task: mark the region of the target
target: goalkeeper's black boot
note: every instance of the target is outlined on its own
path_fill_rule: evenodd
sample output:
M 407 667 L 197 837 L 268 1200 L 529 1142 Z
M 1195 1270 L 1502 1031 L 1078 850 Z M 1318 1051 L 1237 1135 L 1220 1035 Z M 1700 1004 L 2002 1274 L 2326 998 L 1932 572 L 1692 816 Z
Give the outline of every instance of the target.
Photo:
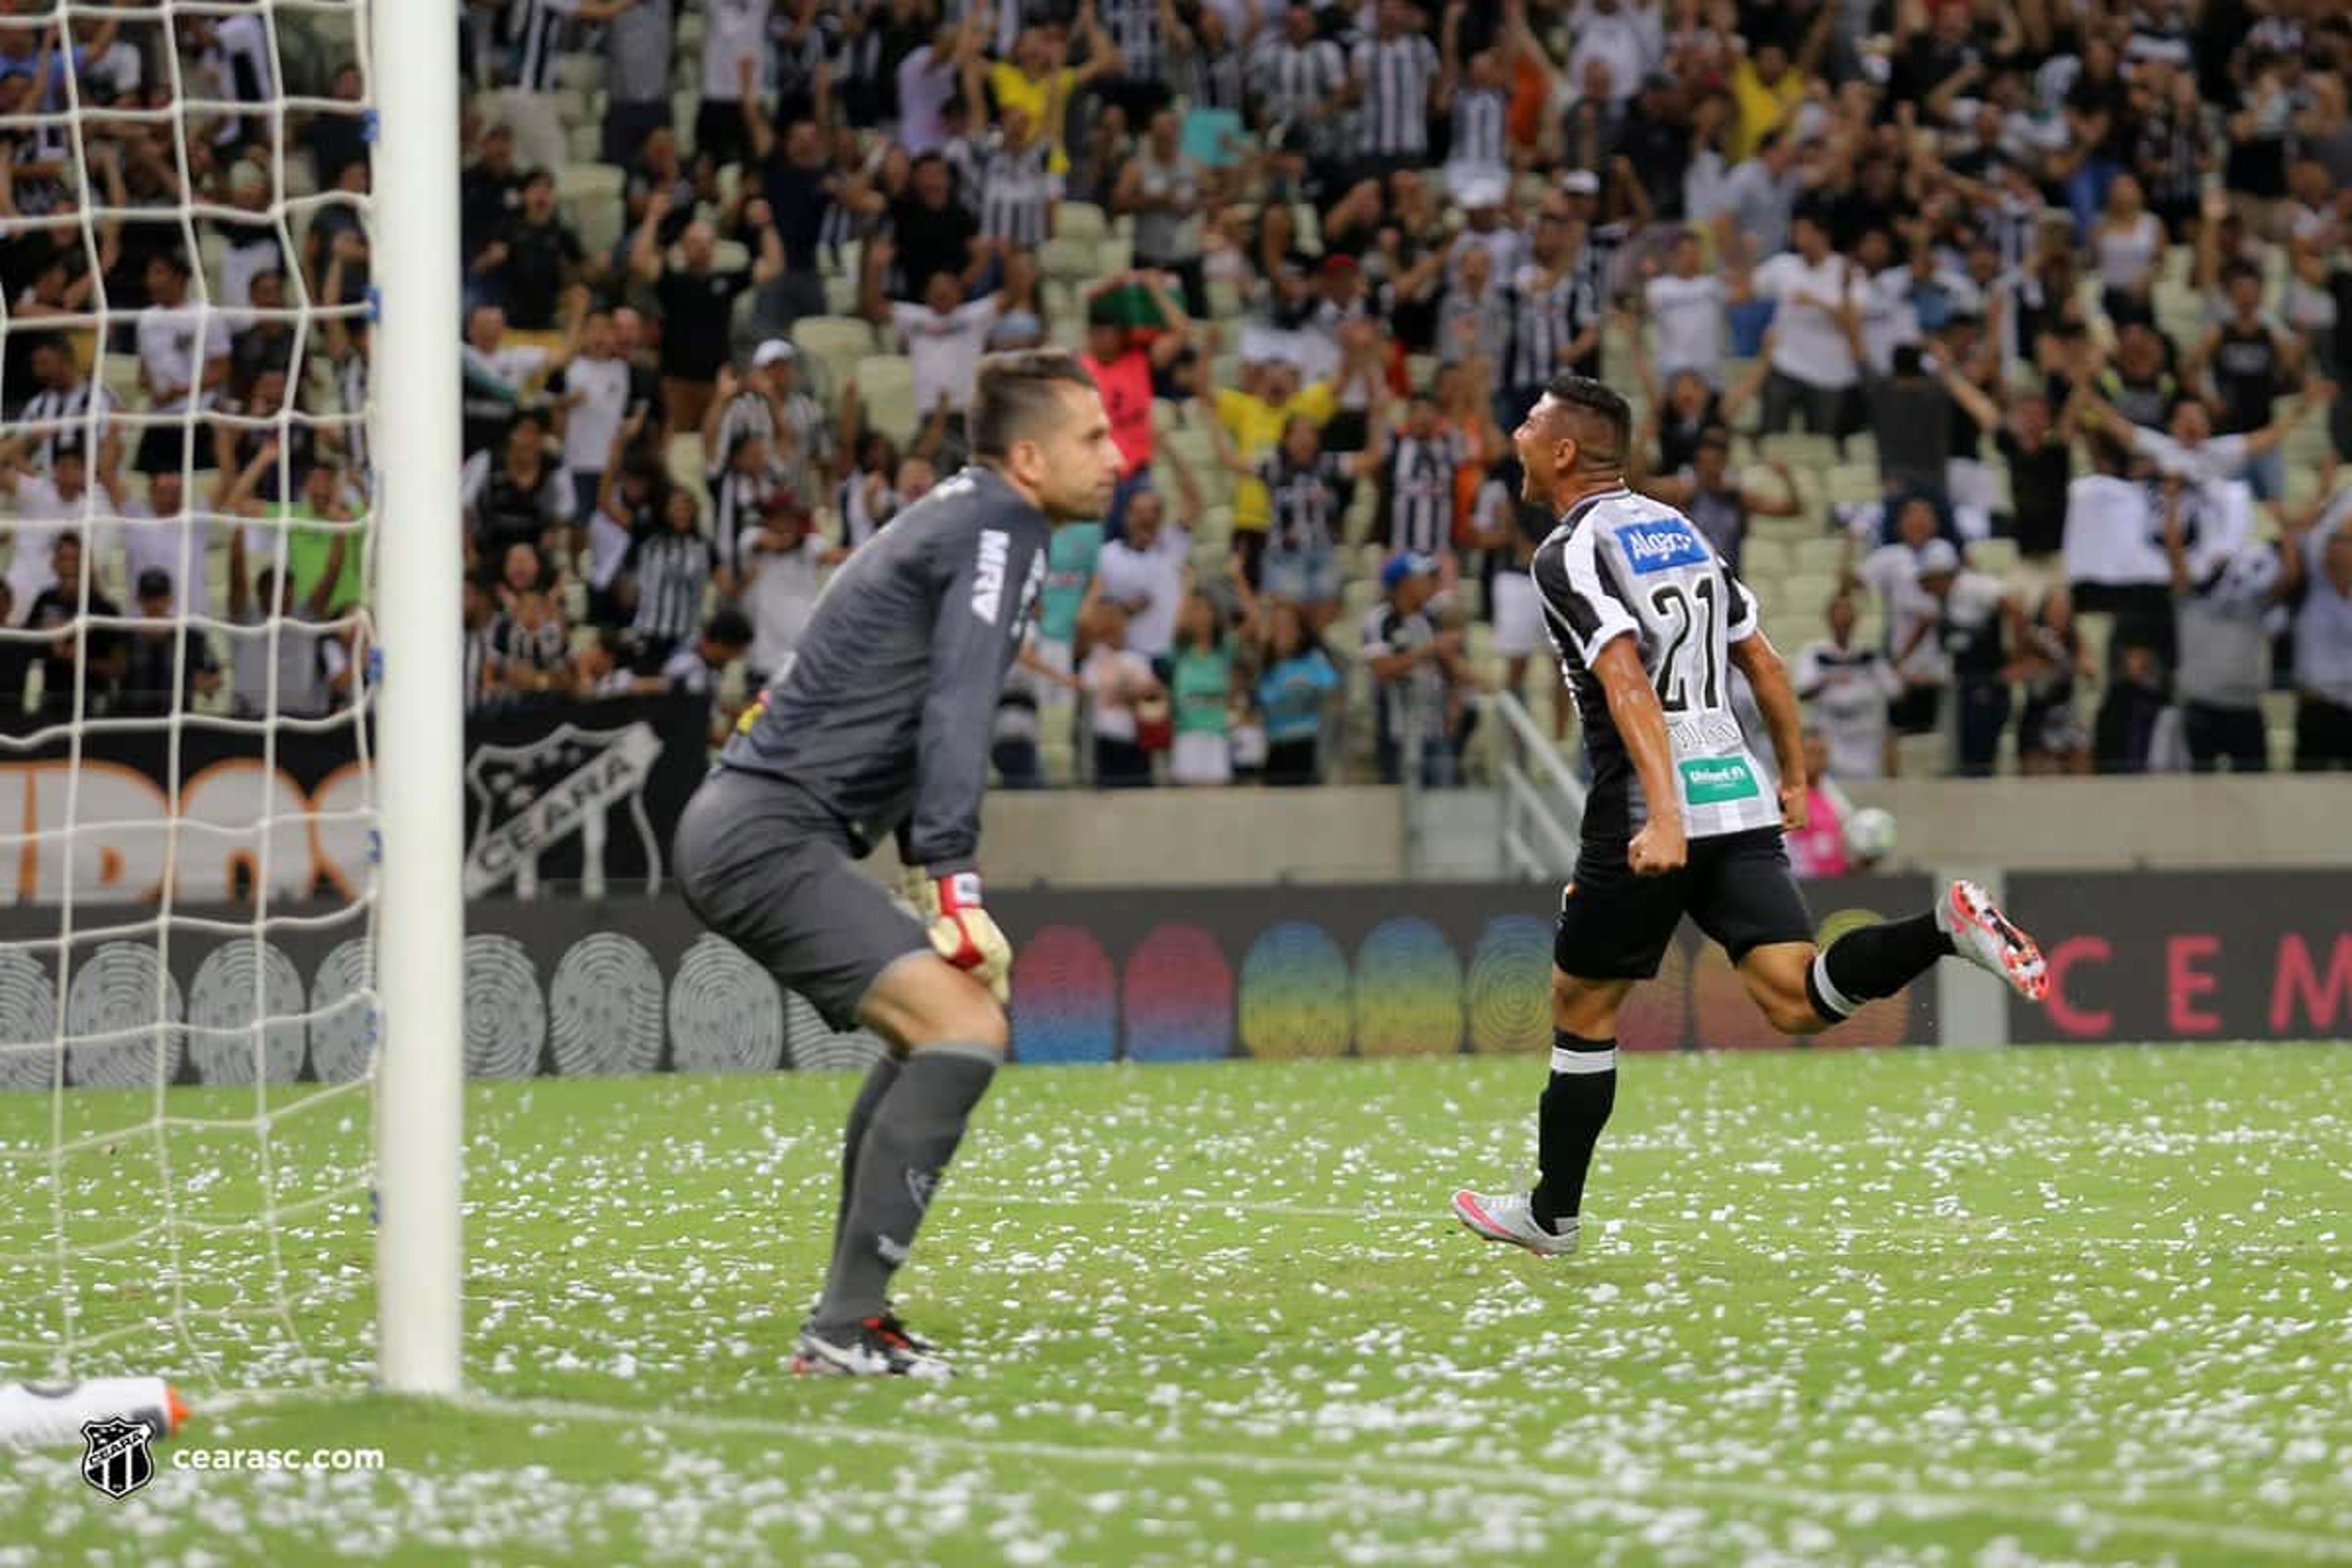
M 928 1346 L 921 1345 L 898 1324 L 895 1315 L 887 1313 L 865 1320 L 846 1329 L 803 1326 L 789 1367 L 795 1375 L 833 1376 L 900 1376 L 940 1381 L 952 1376 L 952 1367 Z

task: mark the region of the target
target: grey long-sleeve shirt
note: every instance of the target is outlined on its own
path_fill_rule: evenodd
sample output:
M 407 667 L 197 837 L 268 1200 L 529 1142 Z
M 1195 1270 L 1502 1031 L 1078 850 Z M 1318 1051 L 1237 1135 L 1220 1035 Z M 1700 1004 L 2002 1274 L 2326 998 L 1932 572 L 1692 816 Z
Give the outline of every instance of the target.
M 822 593 L 789 670 L 774 679 L 724 745 L 720 766 L 791 780 L 841 820 L 863 853 L 896 829 L 906 863 L 943 874 L 972 868 L 995 710 L 1006 671 L 1019 650 L 1045 575 L 1050 523 L 998 474 L 975 464 L 940 484 L 851 556 Z

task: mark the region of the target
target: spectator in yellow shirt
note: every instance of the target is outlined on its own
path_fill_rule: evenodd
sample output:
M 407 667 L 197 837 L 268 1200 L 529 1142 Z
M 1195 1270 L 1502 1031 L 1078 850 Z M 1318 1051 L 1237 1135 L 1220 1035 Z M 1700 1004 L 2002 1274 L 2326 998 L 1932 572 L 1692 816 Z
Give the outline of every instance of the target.
M 1229 468 L 1251 468 L 1276 448 L 1292 417 L 1304 416 L 1319 428 L 1330 419 L 1338 405 L 1336 387 L 1329 381 L 1303 385 L 1299 368 L 1285 361 L 1245 363 L 1239 387 L 1214 386 L 1210 396 L 1215 416 L 1211 428 L 1222 459 Z M 1238 479 L 1234 492 L 1234 545 L 1254 582 L 1268 528 L 1271 503 L 1263 481 L 1253 475 Z
M 1727 161 L 1734 164 L 1753 155 L 1763 137 L 1783 125 L 1805 100 L 1806 88 L 1828 37 L 1824 24 L 1833 16 L 1835 7 L 1823 5 L 1819 22 L 1806 35 L 1800 58 L 1792 62 L 1786 47 L 1777 41 L 1763 41 L 1736 63 L 1729 81 L 1737 114 L 1727 136 Z
M 1047 171 L 1059 176 L 1070 168 L 1066 144 L 1066 109 L 1073 97 L 1095 78 L 1121 71 L 1125 61 L 1099 26 L 1092 0 L 1087 0 L 1078 12 L 1076 26 L 1087 47 L 1087 60 L 1077 68 L 1067 65 L 1068 38 L 1058 26 L 1038 26 L 1024 27 L 1016 37 L 1011 59 L 992 62 L 986 82 L 999 115 L 1018 110 L 1052 144 Z

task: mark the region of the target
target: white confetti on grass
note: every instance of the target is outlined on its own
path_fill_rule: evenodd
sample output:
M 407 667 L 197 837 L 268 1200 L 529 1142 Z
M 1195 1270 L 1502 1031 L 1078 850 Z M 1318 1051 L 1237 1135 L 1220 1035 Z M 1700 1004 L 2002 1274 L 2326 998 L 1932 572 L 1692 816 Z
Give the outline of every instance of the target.
M 37 1480 L 0 1470 L 0 1537 L 124 1561 L 394 1552 L 500 1561 L 1601 1562 L 2335 1561 L 2352 1539 L 2352 1415 L 2346 1412 L 2347 1180 L 2330 1054 L 2197 1051 L 1633 1059 L 1595 1183 L 1588 1252 L 1561 1268 L 1477 1247 L 1442 1218 L 1451 1186 L 1525 1173 L 1538 1069 L 1477 1059 L 1006 1074 L 901 1281 L 909 1315 L 952 1347 L 971 1375 L 942 1390 L 804 1385 L 780 1372 L 829 1233 L 847 1078 L 666 1079 L 477 1089 L 469 1133 L 469 1341 L 478 1404 L 427 1418 L 377 1401 L 197 1401 L 218 1441 L 384 1436 L 392 1473 L 149 1489 L 136 1547 L 61 1505 L 86 1491 L 65 1464 Z M 258 1346 L 223 1349 L 231 1391 L 271 1371 Z M 353 1382 L 365 1349 L 354 1332 L 329 1382 Z M 224 1159 L 205 1198 L 228 1205 L 241 1178 Z M 93 1176 L 76 1203 L 103 1215 L 106 1187 Z

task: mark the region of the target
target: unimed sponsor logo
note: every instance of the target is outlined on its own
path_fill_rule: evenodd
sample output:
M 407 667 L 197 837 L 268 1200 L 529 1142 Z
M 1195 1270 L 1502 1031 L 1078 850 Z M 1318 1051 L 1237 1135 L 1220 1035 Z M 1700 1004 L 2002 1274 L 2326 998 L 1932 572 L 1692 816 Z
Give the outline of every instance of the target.
M 1680 765 L 1687 797 L 1692 805 L 1703 805 L 1743 798 L 1755 795 L 1758 787 L 1751 771 L 1743 761 L 1688 761 Z
M 1618 537 L 1635 573 L 1644 574 L 1680 566 L 1699 564 L 1706 559 L 1706 549 L 1694 532 L 1678 520 L 1666 519 L 1631 526 L 1620 531 Z

